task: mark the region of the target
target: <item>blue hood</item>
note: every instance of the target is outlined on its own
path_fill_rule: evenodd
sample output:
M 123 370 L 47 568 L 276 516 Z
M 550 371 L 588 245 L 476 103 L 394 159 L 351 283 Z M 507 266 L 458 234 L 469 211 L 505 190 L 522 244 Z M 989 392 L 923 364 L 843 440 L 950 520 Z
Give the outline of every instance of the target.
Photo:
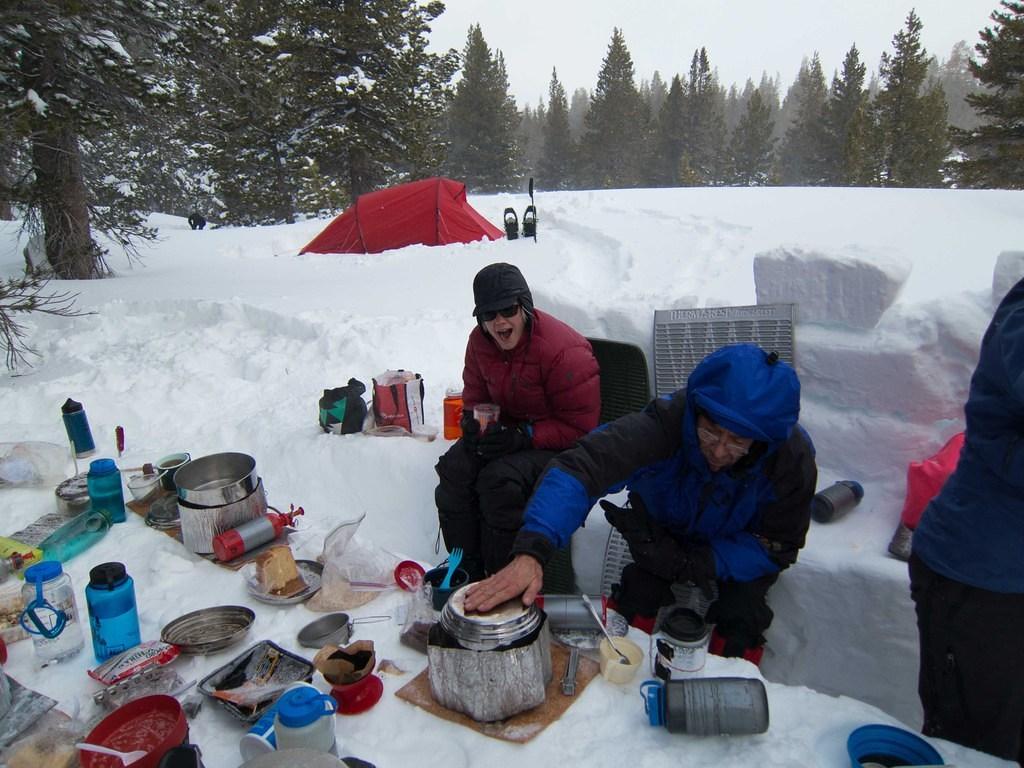
M 721 348 L 704 358 L 692 372 L 687 383 L 687 402 L 701 409 L 717 424 L 738 435 L 773 444 L 781 443 L 787 440 L 799 417 L 800 384 L 795 371 L 791 366 L 753 344 L 738 344 Z

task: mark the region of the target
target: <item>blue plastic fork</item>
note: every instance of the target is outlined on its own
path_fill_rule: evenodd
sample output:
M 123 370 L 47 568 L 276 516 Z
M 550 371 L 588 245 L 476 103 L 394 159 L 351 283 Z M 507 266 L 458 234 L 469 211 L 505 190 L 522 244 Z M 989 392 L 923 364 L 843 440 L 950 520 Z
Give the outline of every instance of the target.
M 448 564 L 448 568 L 444 578 L 439 587 L 440 590 L 446 590 L 450 589 L 452 576 L 459 565 L 463 556 L 463 549 L 456 547 L 449 553 Z

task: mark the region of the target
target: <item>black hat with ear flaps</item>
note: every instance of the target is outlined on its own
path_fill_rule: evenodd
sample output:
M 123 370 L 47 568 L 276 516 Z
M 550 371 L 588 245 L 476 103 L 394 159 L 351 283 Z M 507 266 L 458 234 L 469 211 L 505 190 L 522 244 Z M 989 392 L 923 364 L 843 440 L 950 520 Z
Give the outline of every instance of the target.
M 533 306 L 532 297 L 528 284 L 520 271 L 516 266 L 506 263 L 497 263 L 486 266 L 478 272 L 473 281 L 474 306 L 473 315 L 477 316 L 483 312 L 496 311 L 518 303 L 530 314 Z

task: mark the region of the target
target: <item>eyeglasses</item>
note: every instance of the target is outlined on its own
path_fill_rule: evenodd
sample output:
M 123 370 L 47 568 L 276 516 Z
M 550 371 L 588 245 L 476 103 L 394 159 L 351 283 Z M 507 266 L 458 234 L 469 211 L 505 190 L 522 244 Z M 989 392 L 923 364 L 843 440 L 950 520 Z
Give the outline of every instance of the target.
M 496 311 L 487 311 L 479 313 L 482 321 L 487 322 L 493 321 L 499 314 L 504 318 L 509 319 L 513 317 L 520 311 L 520 304 L 514 304 L 510 306 Z
M 743 445 L 726 440 L 726 435 L 714 432 L 702 427 L 698 427 L 696 432 L 701 443 L 709 449 L 713 449 L 721 444 L 729 456 L 735 459 L 739 459 L 748 454 L 750 449 L 750 445 Z

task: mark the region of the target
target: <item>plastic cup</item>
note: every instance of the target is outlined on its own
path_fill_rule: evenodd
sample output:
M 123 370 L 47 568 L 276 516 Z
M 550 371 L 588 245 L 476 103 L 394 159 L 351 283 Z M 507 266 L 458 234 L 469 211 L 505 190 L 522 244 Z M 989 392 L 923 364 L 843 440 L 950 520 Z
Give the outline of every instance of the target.
M 476 404 L 473 409 L 473 414 L 479 425 L 481 434 L 485 432 L 490 424 L 498 422 L 500 415 L 500 405 L 489 403 Z
M 602 639 L 599 646 L 600 660 L 600 670 L 603 677 L 610 682 L 618 684 L 624 684 L 632 681 L 644 658 L 644 651 L 638 646 L 627 638 L 621 637 L 614 640 L 615 647 L 629 659 L 630 663 L 625 663 L 612 647 L 607 639 Z

